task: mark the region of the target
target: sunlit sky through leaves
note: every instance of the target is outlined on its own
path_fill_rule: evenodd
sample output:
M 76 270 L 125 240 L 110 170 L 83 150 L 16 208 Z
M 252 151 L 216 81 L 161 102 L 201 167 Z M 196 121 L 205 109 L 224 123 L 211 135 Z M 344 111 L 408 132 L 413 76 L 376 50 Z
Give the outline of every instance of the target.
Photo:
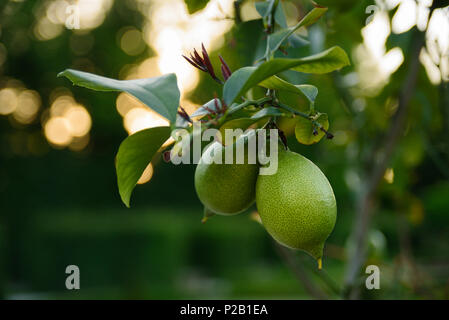
M 181 57 L 204 44 L 208 51 L 223 47 L 223 36 L 233 26 L 233 0 L 211 0 L 204 9 L 190 15 L 183 0 L 134 1 L 132 3 L 144 18 L 141 28 L 133 26 L 123 26 L 116 35 L 118 45 L 125 54 L 136 58 L 136 64 L 125 64 L 116 78 L 129 79 L 152 77 L 171 72 L 176 73 L 181 93 L 181 105 L 190 113 L 199 106 L 186 99 L 187 94 L 197 87 L 200 73 Z M 426 49 L 422 50 L 420 58 L 432 83 L 437 84 L 449 77 L 449 9 L 437 9 L 429 22 L 427 17 L 432 0 L 378 0 L 371 20 L 361 31 L 363 42 L 356 46 L 352 54 L 355 61 L 355 73 L 345 77 L 350 86 L 355 86 L 366 95 L 374 95 L 388 83 L 390 76 L 404 61 L 403 51 L 398 47 L 386 50 L 386 41 L 391 32 L 399 34 L 406 32 L 416 25 L 423 31 L 428 24 Z M 74 150 L 81 150 L 88 144 L 91 119 L 86 107 L 78 103 L 69 89 L 55 89 L 49 106 L 42 106 L 40 93 L 22 85 L 18 79 L 0 90 L 0 115 L 13 117 L 18 122 L 28 124 L 40 118 L 45 136 L 53 147 L 69 147 Z M 70 48 L 75 54 L 82 55 L 88 53 L 96 40 L 93 36 L 89 37 L 90 31 L 102 25 L 114 4 L 114 0 L 77 0 L 76 4 L 79 11 L 79 30 L 67 30 L 67 14 L 72 12 L 68 8 L 76 2 L 61 0 L 47 0 L 36 4 L 36 20 L 32 28 L 34 38 L 44 42 L 59 37 L 64 32 L 71 32 L 73 37 L 83 36 L 83 42 Z M 125 93 L 120 93 L 116 101 L 116 107 L 123 119 L 124 128 L 130 134 L 146 128 L 167 125 L 168 121 Z M 258 19 L 258 14 L 249 1 L 242 8 L 242 19 Z M 288 23 L 292 24 L 297 21 L 299 12 L 291 3 L 285 2 Z M 6 61 L 7 48 L 0 42 L 0 66 Z M 398 5 L 398 9 L 390 22 L 387 11 Z M 156 54 L 142 59 L 143 53 L 152 51 Z M 363 110 L 363 100 L 359 107 Z

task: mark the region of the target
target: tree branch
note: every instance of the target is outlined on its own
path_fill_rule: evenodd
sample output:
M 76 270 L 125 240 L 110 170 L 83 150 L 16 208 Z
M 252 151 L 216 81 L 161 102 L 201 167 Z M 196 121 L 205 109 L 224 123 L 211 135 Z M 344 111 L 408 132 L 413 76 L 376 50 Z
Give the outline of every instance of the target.
M 357 279 L 365 259 L 366 252 L 366 239 L 370 224 L 372 219 L 376 193 L 385 171 L 393 155 L 399 141 L 403 134 L 409 110 L 409 103 L 415 89 L 419 64 L 419 55 L 424 44 L 425 34 L 415 29 L 411 45 L 411 51 L 410 58 L 408 62 L 408 73 L 399 93 L 399 102 L 397 111 L 392 120 L 389 130 L 385 136 L 382 144 L 383 148 L 378 152 L 380 159 L 373 164 L 371 173 L 359 200 L 356 207 L 356 220 L 353 227 L 351 238 L 355 243 L 355 250 L 350 256 L 345 275 L 345 282 L 344 297 L 352 299 L 357 299 L 359 295 L 357 283 Z

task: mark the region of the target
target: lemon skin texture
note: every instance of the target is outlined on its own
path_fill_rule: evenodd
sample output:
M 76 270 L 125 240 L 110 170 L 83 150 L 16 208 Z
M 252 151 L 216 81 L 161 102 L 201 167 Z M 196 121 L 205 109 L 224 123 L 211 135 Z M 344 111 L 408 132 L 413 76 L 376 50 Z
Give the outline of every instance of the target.
M 323 254 L 324 243 L 334 228 L 337 214 L 336 200 L 331 185 L 320 169 L 312 162 L 306 158 L 296 153 L 280 149 L 278 155 L 278 171 L 272 175 L 259 175 L 256 185 L 256 202 L 263 225 L 271 236 L 281 244 L 290 248 L 304 250 L 320 262 Z
M 231 164 L 225 164 L 225 158 L 223 155 L 221 164 L 215 163 L 208 164 L 205 160 L 205 156 L 210 156 L 218 152 L 225 153 L 225 148 L 234 148 L 234 160 L 235 160 L 236 143 L 244 143 L 238 140 L 235 144 L 224 147 L 219 142 L 215 142 L 205 150 L 197 166 L 194 179 L 196 192 L 202 204 L 215 213 L 221 215 L 232 215 L 240 213 L 249 208 L 255 202 L 255 187 L 259 170 L 258 164 L 248 164 L 247 155 L 245 151 L 244 164 L 237 164 L 235 161 Z

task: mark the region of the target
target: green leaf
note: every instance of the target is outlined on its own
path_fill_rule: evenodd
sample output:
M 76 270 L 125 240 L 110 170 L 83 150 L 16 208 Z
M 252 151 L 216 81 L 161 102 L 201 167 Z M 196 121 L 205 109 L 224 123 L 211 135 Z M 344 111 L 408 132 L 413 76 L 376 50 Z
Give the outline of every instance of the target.
M 310 41 L 298 35 L 294 34 L 289 37 L 289 46 L 293 48 L 301 48 L 306 46 L 310 44 Z
M 191 117 L 197 117 L 206 115 L 211 113 L 210 111 L 216 112 L 217 110 L 218 112 L 217 107 L 216 103 L 217 103 L 219 108 L 223 107 L 222 106 L 221 101 L 218 99 L 217 98 L 215 103 L 215 99 L 213 99 L 211 100 L 202 106 L 200 107 L 191 114 Z
M 291 28 L 287 28 L 276 31 L 275 33 L 268 35 L 268 55 L 272 54 L 275 51 L 279 48 L 284 41 L 292 35 Z
M 208 4 L 209 0 L 184 0 L 187 6 L 187 7 L 189 14 L 192 14 L 200 10 L 201 10 Z
M 299 85 L 294 85 L 276 76 L 273 76 L 261 82 L 259 85 L 269 89 L 277 90 L 281 90 L 300 95 L 304 97 L 311 102 L 314 102 L 317 96 L 318 92 L 318 88 L 312 85 L 305 84 Z
M 71 69 L 68 69 L 58 74 L 58 78 L 64 76 L 71 80 L 73 84 L 95 90 L 100 91 L 123 91 L 132 95 L 156 112 L 168 119 L 171 123 L 175 123 L 177 111 L 179 106 L 180 93 L 177 84 L 176 74 L 169 74 L 158 77 L 132 80 L 117 80 Z
M 257 2 L 255 3 L 255 7 L 258 12 L 261 16 L 263 18 L 267 18 L 270 13 L 278 0 L 267 0 L 269 1 L 261 2 Z
M 331 72 L 339 69 L 350 64 L 347 56 L 345 52 L 342 48 L 336 46 L 320 53 L 306 57 L 297 59 L 276 58 L 263 63 L 256 67 L 244 67 L 234 72 L 224 85 L 223 93 L 224 101 L 227 105 L 231 105 L 234 100 L 246 93 L 246 91 L 268 78 L 283 71 L 291 69 L 300 72 L 321 74 Z
M 258 67 L 243 67 L 233 72 L 230 78 L 225 82 L 223 90 L 223 97 L 226 104 L 229 105 L 233 103 L 236 98 L 242 95 L 253 86 L 257 84 L 257 79 L 250 81 L 253 74 L 257 71 Z
M 298 117 L 296 124 L 295 131 L 295 135 L 298 142 L 305 145 L 310 145 L 319 142 L 325 134 L 324 132 L 317 127 L 309 120 L 302 117 Z M 328 115 L 323 113 L 324 114 L 318 114 L 315 121 L 323 126 L 324 130 L 328 130 L 329 126 Z M 316 135 L 313 134 L 315 128 Z
M 279 1 L 278 5 L 277 5 L 274 17 L 276 22 L 279 26 L 283 28 L 287 28 L 288 27 L 286 18 L 284 10 L 282 3 L 282 1 Z M 257 11 L 263 18 L 267 16 L 269 12 L 267 12 L 270 4 L 269 2 L 256 2 L 255 5 Z
M 228 109 L 227 112 L 229 114 L 235 113 L 236 112 L 243 108 L 246 105 L 242 103 L 242 104 L 233 103 Z
M 121 144 L 118 151 L 116 159 L 116 168 L 119 193 L 124 204 L 129 208 L 130 198 L 133 190 L 137 182 L 155 154 L 162 145 L 170 136 L 171 131 L 170 127 L 155 127 L 140 131 L 126 138 Z
M 224 130 L 227 129 L 236 129 L 241 128 L 239 129 L 245 130 L 251 125 L 259 119 L 245 118 L 238 118 L 224 123 L 220 128 L 221 133 L 222 131 L 222 135 L 224 135 Z
M 226 38 L 226 43 L 232 43 L 232 46 L 226 46 L 221 49 L 222 56 L 226 57 L 226 61 L 231 68 L 234 66 L 243 66 L 252 65 L 255 60 L 264 56 L 267 45 L 267 39 L 266 35 L 263 31 L 264 27 L 262 19 L 258 19 L 256 20 L 251 20 L 236 24 L 234 26 L 229 34 L 225 36 Z
M 190 122 L 188 121 L 178 114 L 177 114 L 176 118 L 175 127 L 178 128 L 188 128 L 190 126 Z
M 295 31 L 302 27 L 308 26 L 314 23 L 327 11 L 327 7 L 317 7 L 312 10 L 300 21 L 294 26 L 288 28 L 282 29 L 274 33 L 269 35 L 268 40 L 269 49 L 271 54 L 279 48 L 283 42 L 289 38 Z
M 242 129 L 243 132 L 247 129 L 253 124 L 259 120 L 260 119 L 244 118 L 239 118 L 227 122 L 222 125 L 219 129 L 221 136 L 221 141 L 223 145 L 228 145 L 234 143 L 238 137 L 233 137 L 233 141 L 227 141 L 226 139 L 225 130 L 228 129 Z
M 268 107 L 264 108 L 252 116 L 251 119 L 259 120 L 260 119 L 267 117 L 279 116 L 283 116 L 285 115 L 282 111 L 275 107 Z

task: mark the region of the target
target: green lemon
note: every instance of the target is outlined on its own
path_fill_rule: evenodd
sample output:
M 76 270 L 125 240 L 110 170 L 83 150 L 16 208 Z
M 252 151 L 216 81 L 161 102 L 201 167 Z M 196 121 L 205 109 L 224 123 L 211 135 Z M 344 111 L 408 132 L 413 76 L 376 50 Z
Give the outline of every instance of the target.
M 250 207 L 255 202 L 255 187 L 259 170 L 259 166 L 255 163 L 253 164 L 249 163 L 248 158 L 247 146 L 245 137 L 241 137 L 233 144 L 225 147 L 220 142 L 215 142 L 208 147 L 204 152 L 197 166 L 195 173 L 195 186 L 198 197 L 205 207 L 217 214 L 226 215 L 231 215 L 241 213 Z M 236 150 L 242 145 L 244 152 L 243 160 L 241 164 L 237 164 Z M 232 163 L 226 164 L 226 149 L 232 148 L 233 154 Z M 207 163 L 207 159 L 213 158 L 217 159 L 220 158 L 222 163 Z
M 316 165 L 306 158 L 298 154 L 280 148 L 278 156 L 278 171 L 272 175 L 259 175 L 256 186 L 256 201 L 259 213 L 264 226 L 271 236 L 281 244 L 291 248 L 304 250 L 317 259 L 320 267 L 323 253 L 324 243 L 334 228 L 337 212 L 335 197 L 331 186 L 324 174 Z

